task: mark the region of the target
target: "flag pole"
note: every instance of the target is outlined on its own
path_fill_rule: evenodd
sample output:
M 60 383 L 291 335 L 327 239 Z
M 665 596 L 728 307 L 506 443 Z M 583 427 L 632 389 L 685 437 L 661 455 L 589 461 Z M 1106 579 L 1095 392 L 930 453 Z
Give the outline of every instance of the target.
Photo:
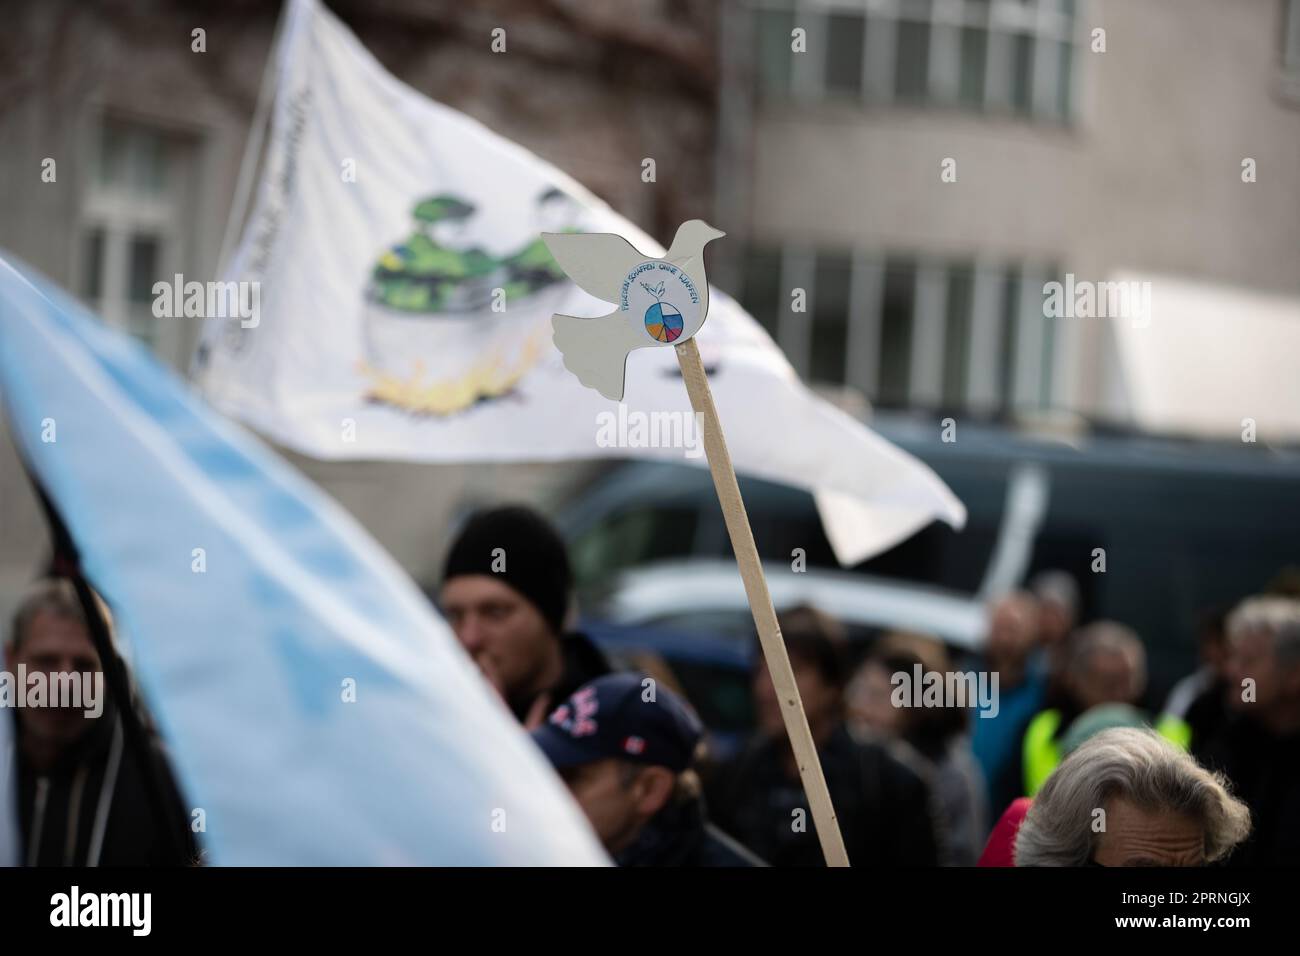
M 719 419 L 696 342 L 693 337 L 674 347 L 693 409 L 703 419 L 703 436 L 708 463 L 759 637 L 761 647 L 781 707 L 781 711 L 827 866 L 849 866 L 846 850 L 782 636 Z

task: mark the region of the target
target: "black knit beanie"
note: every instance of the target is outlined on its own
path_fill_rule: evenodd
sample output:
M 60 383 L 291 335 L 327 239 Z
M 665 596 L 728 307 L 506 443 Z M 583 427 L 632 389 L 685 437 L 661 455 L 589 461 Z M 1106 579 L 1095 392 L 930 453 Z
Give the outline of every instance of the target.
M 476 513 L 471 517 L 450 549 L 444 569 L 443 581 L 462 575 L 484 575 L 500 579 L 533 603 L 556 634 L 562 633 L 572 581 L 565 543 L 551 525 L 538 513 L 524 506 L 507 506 Z

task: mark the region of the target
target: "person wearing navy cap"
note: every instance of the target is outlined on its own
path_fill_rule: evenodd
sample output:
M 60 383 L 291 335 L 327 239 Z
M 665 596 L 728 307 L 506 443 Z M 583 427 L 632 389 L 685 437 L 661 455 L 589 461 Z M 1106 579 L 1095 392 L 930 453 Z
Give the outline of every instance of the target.
M 580 687 L 531 735 L 564 780 L 609 853 L 620 866 L 762 866 L 762 861 L 707 821 L 697 776 L 691 766 L 704 731 L 697 717 L 682 698 L 640 673 L 618 673 L 599 678 Z

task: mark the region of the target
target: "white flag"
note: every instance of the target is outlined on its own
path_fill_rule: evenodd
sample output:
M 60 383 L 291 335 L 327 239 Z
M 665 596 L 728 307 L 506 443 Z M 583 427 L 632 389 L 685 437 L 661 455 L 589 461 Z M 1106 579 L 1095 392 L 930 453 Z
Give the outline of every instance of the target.
M 662 255 L 663 247 L 563 173 L 461 113 L 427 99 L 388 74 L 340 22 L 313 0 L 293 0 L 283 27 L 271 131 L 254 209 L 225 278 L 243 284 L 243 308 L 209 320 L 195 370 L 211 402 L 290 448 L 318 458 L 394 458 L 432 462 L 531 461 L 638 456 L 705 464 L 697 427 L 675 357 L 668 349 L 637 349 L 628 359 L 625 409 L 584 387 L 565 369 L 551 339 L 550 315 L 602 316 L 609 307 L 568 282 L 545 248 L 540 232 L 617 232 L 648 256 Z M 937 518 L 959 529 L 966 519 L 963 505 L 928 468 L 808 391 L 763 329 L 728 296 L 711 288 L 710 320 L 697 338 L 735 465 L 741 473 L 813 491 L 839 561 L 854 564 L 897 543 Z

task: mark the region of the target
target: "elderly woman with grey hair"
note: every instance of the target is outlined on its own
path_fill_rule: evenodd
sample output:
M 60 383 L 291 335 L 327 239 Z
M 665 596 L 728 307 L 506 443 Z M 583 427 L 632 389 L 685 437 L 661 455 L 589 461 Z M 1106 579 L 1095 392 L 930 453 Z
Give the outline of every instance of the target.
M 1199 866 L 1225 858 L 1250 832 L 1250 815 L 1247 807 L 1228 792 L 1225 779 L 1204 769 L 1194 759 L 1148 729 L 1116 728 L 1097 733 L 1071 753 L 1048 779 L 1029 810 L 1015 839 L 1015 866 Z

